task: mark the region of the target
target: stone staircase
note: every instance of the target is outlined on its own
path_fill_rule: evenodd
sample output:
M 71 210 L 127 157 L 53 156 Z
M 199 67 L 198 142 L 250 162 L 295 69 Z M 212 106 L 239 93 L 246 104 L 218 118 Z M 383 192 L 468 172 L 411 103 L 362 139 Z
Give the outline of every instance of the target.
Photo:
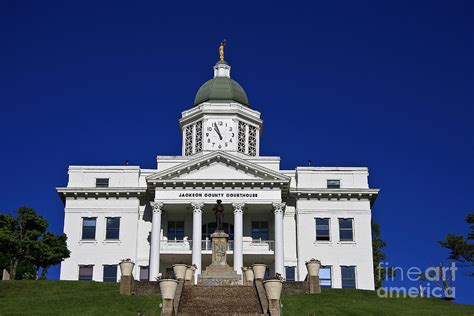
M 183 316 L 196 316 L 219 315 L 224 316 L 243 315 L 254 316 L 267 314 L 262 314 L 262 309 L 257 294 L 256 288 L 252 286 L 185 286 L 182 292 L 178 311 L 178 315 Z

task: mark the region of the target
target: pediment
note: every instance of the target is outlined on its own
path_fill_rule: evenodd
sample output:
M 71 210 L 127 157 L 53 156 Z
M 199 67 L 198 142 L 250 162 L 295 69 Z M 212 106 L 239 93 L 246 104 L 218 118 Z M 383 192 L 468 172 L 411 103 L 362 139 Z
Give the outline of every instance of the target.
M 202 167 L 198 169 L 194 169 L 188 173 L 182 174 L 175 179 L 198 180 L 207 180 L 205 179 L 214 180 L 251 180 L 249 179 L 258 180 L 263 180 L 262 176 L 258 176 L 247 170 L 234 167 L 236 166 L 228 165 L 221 161 L 215 161 L 209 165 Z
M 251 181 L 270 181 L 282 183 L 287 183 L 291 180 L 289 177 L 273 170 L 269 169 L 235 156 L 229 153 L 217 151 L 201 156 L 179 165 L 154 174 L 147 177 L 147 182 L 155 182 L 176 180 L 181 181 L 194 180 L 199 181 L 214 180 L 225 181 L 230 180 L 250 182 Z

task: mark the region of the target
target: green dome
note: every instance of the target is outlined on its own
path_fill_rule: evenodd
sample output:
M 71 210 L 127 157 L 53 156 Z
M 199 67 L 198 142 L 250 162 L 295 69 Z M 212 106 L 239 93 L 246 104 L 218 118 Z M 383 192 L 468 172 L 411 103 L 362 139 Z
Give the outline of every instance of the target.
M 194 104 L 195 106 L 203 102 L 210 101 L 228 101 L 232 100 L 247 106 L 249 106 L 249 102 L 246 94 L 243 88 L 235 81 L 227 77 L 215 77 L 202 85 L 199 89 L 195 97 Z

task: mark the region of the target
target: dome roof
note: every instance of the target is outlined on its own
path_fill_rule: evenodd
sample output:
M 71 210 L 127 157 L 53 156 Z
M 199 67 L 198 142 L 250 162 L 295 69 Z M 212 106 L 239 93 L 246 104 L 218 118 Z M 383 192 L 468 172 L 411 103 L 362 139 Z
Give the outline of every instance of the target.
M 235 101 L 244 105 L 249 106 L 248 98 L 246 93 L 239 83 L 232 79 L 228 77 L 216 77 L 209 80 L 201 86 L 196 94 L 194 102 L 195 106 L 203 102 L 210 101 Z

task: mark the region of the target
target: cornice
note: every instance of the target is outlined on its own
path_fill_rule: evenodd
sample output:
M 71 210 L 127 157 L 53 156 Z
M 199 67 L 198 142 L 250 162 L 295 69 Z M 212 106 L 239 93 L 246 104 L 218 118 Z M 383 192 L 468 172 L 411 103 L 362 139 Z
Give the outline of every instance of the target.
M 380 189 L 349 188 L 334 189 L 316 188 L 290 188 L 290 196 L 300 199 L 304 198 L 309 199 L 316 199 L 339 200 L 344 199 L 349 200 L 354 199 L 359 200 L 363 199 L 370 200 L 371 205 L 373 205 L 378 196 Z
M 220 108 L 215 106 L 210 106 L 206 104 L 200 105 L 190 110 L 186 111 L 182 113 L 182 117 L 179 121 L 180 128 L 182 129 L 185 125 L 203 118 L 204 116 L 209 115 L 236 115 L 262 128 L 263 122 L 258 111 L 251 110 L 237 103 Z
M 83 198 L 114 198 L 127 197 L 125 198 L 134 197 L 142 197 L 146 195 L 147 190 L 146 188 L 126 187 L 110 187 L 106 188 L 86 187 L 57 187 L 56 190 L 60 196 L 63 201 L 64 202 L 67 197 L 76 198 L 80 197 Z

